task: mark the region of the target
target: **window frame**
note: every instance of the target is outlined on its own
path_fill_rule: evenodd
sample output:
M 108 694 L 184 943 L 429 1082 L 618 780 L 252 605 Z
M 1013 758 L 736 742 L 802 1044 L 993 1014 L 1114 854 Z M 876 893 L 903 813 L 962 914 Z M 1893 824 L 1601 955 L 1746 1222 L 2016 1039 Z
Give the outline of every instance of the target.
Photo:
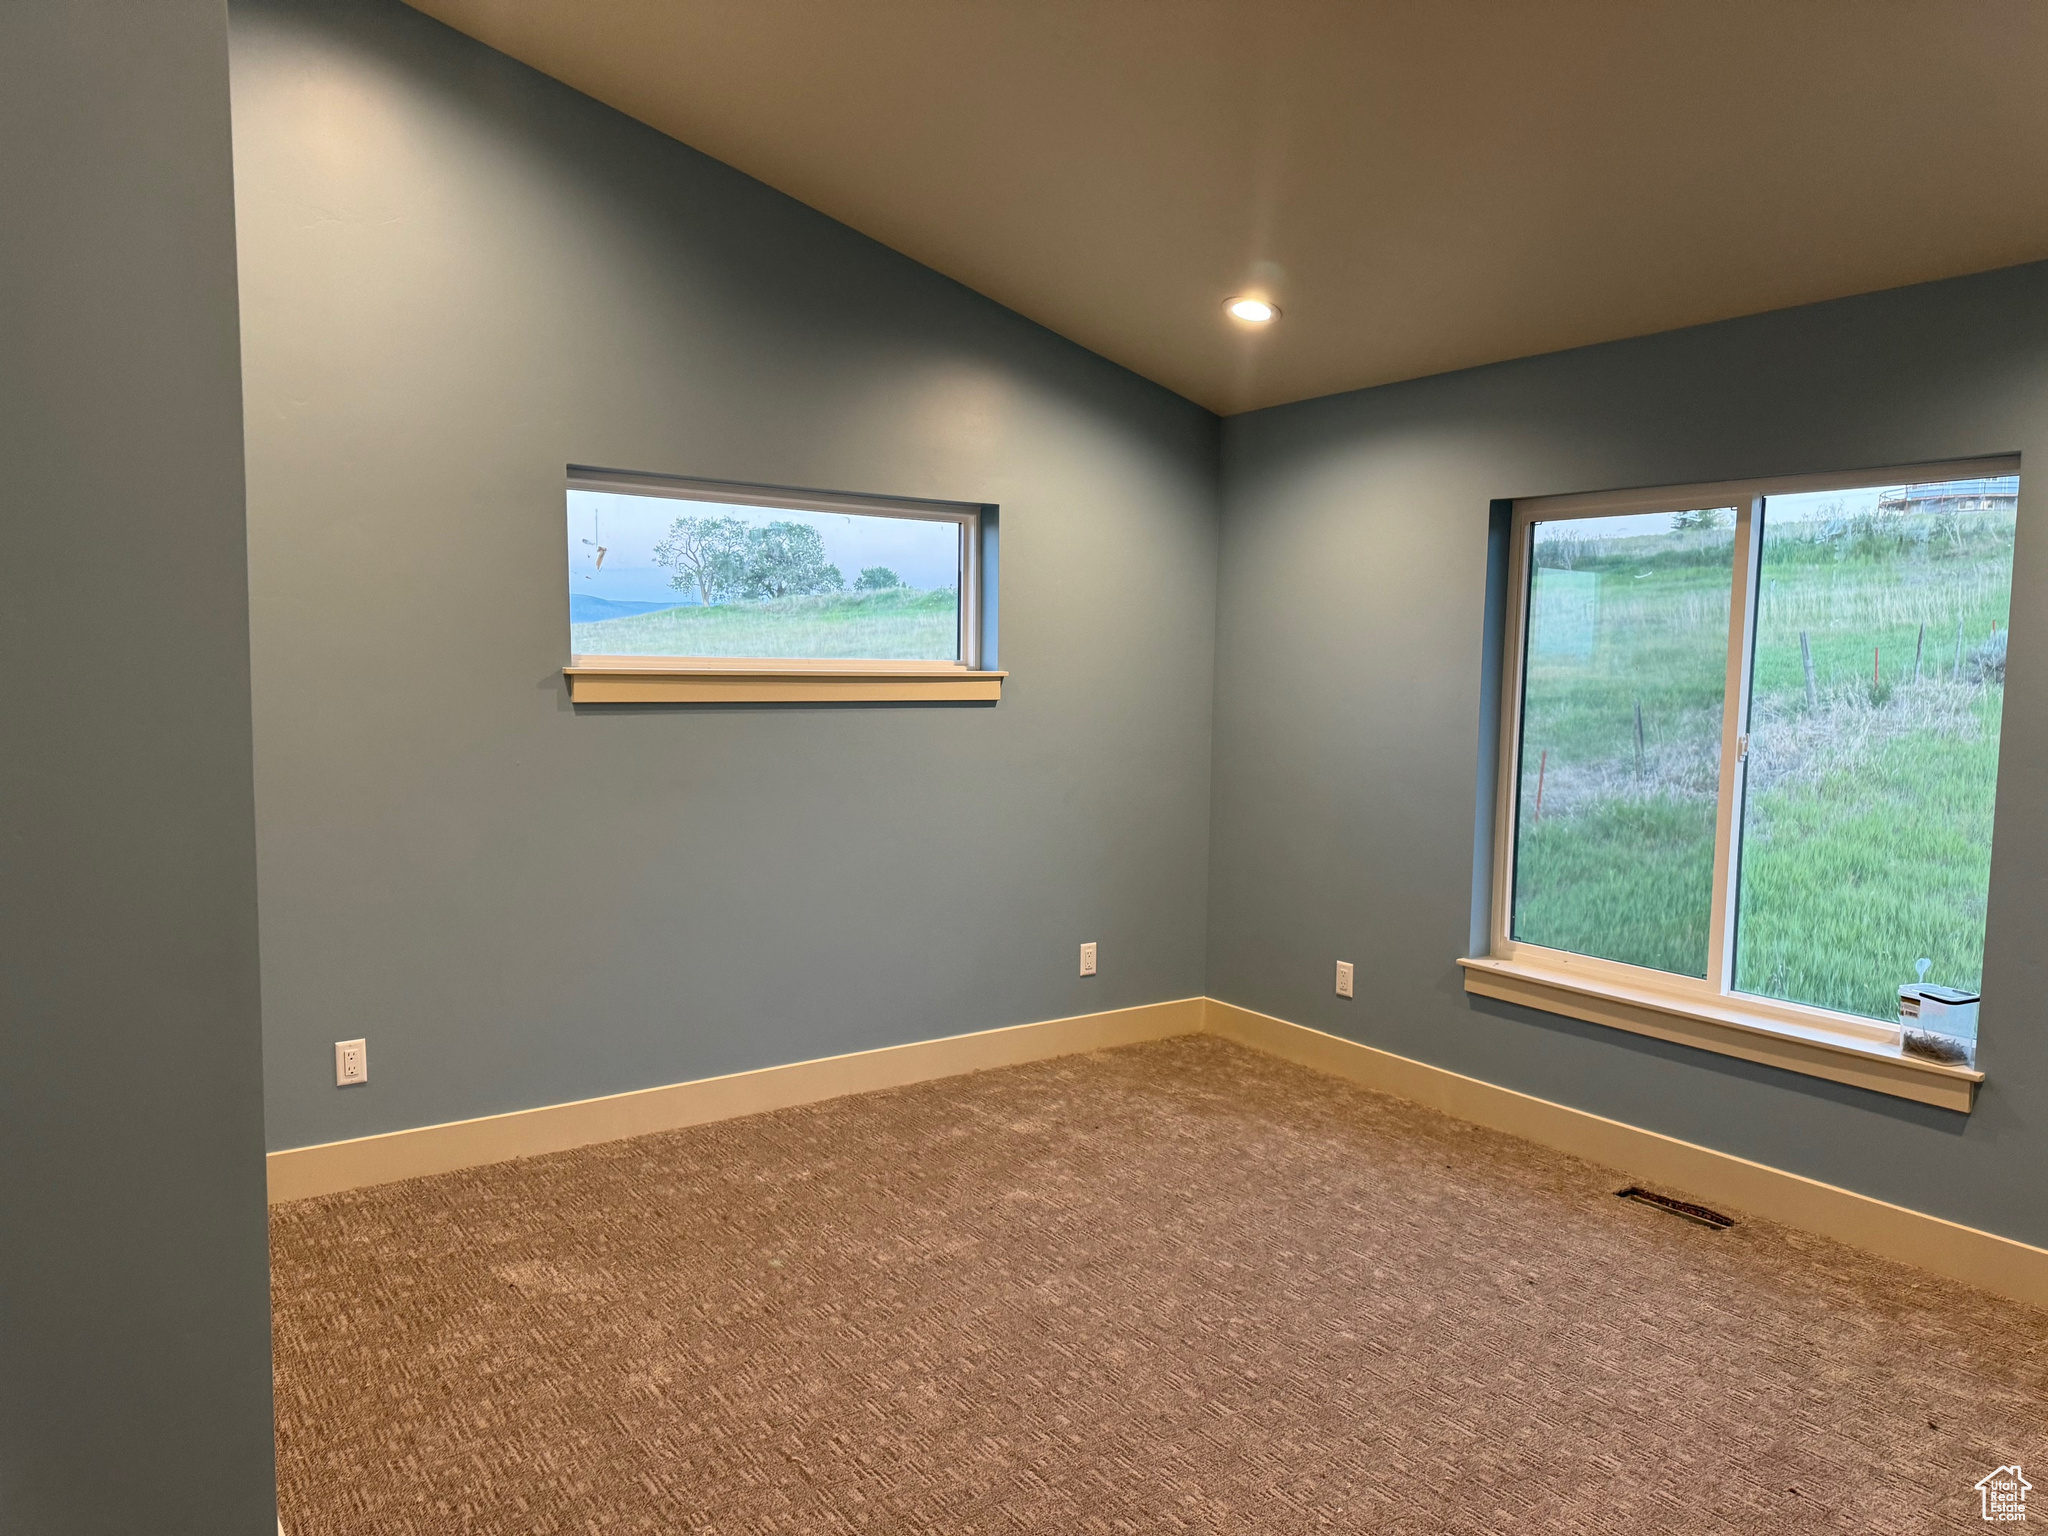
M 1629 1029 L 1968 1110 L 1980 1071 L 1905 1055 L 1898 1024 L 1735 991 L 1733 977 L 1756 615 L 1755 605 L 1765 500 L 1777 495 L 2020 474 L 2019 455 L 1998 455 L 1853 472 L 1806 474 L 1514 500 L 1511 519 L 1493 851 L 1489 954 L 1465 959 L 1467 989 Z M 1512 931 L 1534 525 L 1540 522 L 1703 508 L 1734 508 L 1736 516 L 1706 977 L 1688 977 L 1515 940 Z M 1828 1060 L 1825 1052 L 1877 1060 L 1884 1067 Z M 1790 1050 L 1773 1049 L 1772 1036 L 1789 1043 Z
M 695 503 L 951 523 L 957 526 L 960 552 L 957 622 L 958 656 L 954 659 L 659 656 L 570 652 L 570 665 L 564 669 L 574 703 L 881 702 L 992 702 L 999 699 L 1004 672 L 984 669 L 984 548 L 989 508 L 975 504 L 791 488 L 571 465 L 564 490 L 629 495 Z

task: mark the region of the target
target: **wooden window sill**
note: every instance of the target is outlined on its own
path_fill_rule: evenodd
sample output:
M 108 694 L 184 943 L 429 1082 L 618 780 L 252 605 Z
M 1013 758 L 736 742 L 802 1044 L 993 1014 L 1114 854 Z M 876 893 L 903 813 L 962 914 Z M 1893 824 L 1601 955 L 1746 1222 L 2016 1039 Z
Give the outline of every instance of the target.
M 644 662 L 638 659 L 582 658 L 564 670 L 573 704 L 869 703 L 998 702 L 1006 672 L 974 670 L 943 664 L 733 662 L 690 664 Z
M 1970 1112 L 1981 1071 L 1907 1055 L 1897 1046 L 1746 1012 L 1739 997 L 1716 1000 L 1671 995 L 1597 976 L 1573 975 L 1519 961 L 1483 957 L 1461 959 L 1467 992 L 1680 1043 L 1966 1113 Z

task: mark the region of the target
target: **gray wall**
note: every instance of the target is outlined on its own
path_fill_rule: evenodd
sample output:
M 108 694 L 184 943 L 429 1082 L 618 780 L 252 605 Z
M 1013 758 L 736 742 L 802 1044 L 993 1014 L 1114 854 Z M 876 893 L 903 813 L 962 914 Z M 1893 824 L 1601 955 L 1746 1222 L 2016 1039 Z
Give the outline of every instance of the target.
M 1202 991 L 1217 514 L 1215 418 L 770 190 L 389 0 L 358 4 L 237 3 L 232 23 L 247 426 L 257 773 L 270 1144 L 299 1145 Z M 567 658 L 562 479 L 568 463 L 999 505 L 1002 702 L 996 707 L 571 711 L 559 672 Z M 333 1087 L 332 1042 L 368 1037 L 370 1083 Z M 1101 942 L 1101 975 L 1075 977 L 1078 943 Z
M 1334 397 L 1229 419 L 1224 428 L 1225 537 L 1221 585 L 1209 965 L 1212 995 L 1491 1081 L 2039 1244 L 2048 1236 L 2048 1031 L 2041 1027 L 2048 896 L 2048 526 L 2048 438 L 2048 267 L 2034 266 Z M 1981 1064 L 1989 1078 L 1970 1117 L 1464 995 L 1455 958 L 1473 951 L 1475 804 L 1491 735 L 1482 700 L 1492 499 L 1891 464 L 2007 451 L 2025 453 L 1986 966 Z M 1359 965 L 1358 1002 L 1336 999 L 1329 978 L 1338 957 Z
M 254 1536 L 274 1530 L 247 614 L 225 14 L 219 0 L 14 0 L 0 8 L 0 509 L 6 532 L 0 598 L 10 659 L 0 769 L 5 801 L 0 877 L 0 1530 L 25 1536 Z

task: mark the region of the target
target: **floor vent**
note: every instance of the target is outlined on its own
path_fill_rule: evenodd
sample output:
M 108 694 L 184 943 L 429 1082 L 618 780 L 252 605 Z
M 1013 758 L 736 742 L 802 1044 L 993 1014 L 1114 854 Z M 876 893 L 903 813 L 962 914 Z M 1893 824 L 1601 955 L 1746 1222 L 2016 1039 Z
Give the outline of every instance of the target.
M 1735 1224 L 1732 1218 L 1708 1208 L 1678 1200 L 1633 1186 L 1617 1192 L 1619 1197 L 1662 1210 L 1715 1230 L 1726 1230 Z

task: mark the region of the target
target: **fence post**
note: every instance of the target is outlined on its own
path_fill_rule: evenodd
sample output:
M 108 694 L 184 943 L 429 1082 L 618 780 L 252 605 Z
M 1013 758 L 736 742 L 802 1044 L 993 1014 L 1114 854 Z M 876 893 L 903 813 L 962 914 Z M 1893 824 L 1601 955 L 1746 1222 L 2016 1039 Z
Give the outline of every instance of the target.
M 1639 782 L 1643 776 L 1644 734 L 1642 707 L 1639 698 L 1634 705 L 1635 776 Z
M 1800 639 L 1808 708 L 1810 712 L 1817 711 L 1817 692 L 1814 666 L 1808 633 L 1801 630 Z
M 1917 684 L 1921 678 L 1922 654 L 1924 647 L 1926 625 L 1923 621 L 1919 626 L 1912 677 L 1912 681 Z

